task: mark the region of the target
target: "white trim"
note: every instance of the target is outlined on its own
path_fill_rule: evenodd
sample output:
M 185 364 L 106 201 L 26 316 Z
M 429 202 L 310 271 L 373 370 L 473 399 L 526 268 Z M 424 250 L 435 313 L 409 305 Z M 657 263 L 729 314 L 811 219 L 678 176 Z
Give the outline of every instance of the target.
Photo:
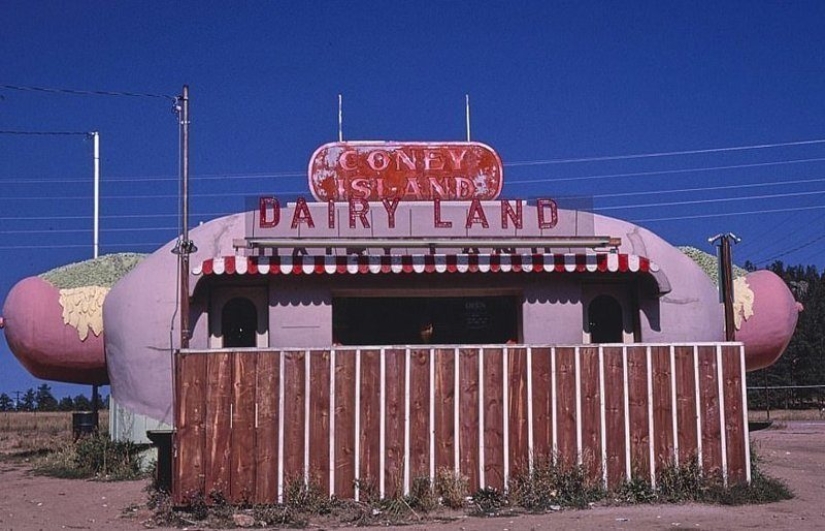
M 723 481 L 724 486 L 728 487 L 728 471 L 727 448 L 726 420 L 725 413 L 724 383 L 723 372 L 722 345 L 718 344 L 716 348 L 717 370 L 717 384 L 720 426 L 721 458 Z
M 454 388 L 453 392 L 454 400 L 454 420 L 453 424 L 454 454 L 454 473 L 458 476 L 460 473 L 460 394 L 460 373 L 459 369 L 460 355 L 459 347 L 454 347 Z
M 558 432 L 557 389 L 556 347 L 551 347 L 551 398 L 552 420 L 552 458 L 555 463 L 558 456 Z
M 526 355 L 527 375 L 526 383 L 528 399 L 527 400 L 527 408 L 528 452 L 528 470 L 532 473 L 534 466 L 534 438 L 533 397 L 532 362 L 532 347 L 527 347 Z
M 670 356 L 671 392 L 672 431 L 673 435 L 674 466 L 679 467 L 680 463 L 679 452 L 679 446 L 678 415 L 676 373 L 675 347 L 671 345 L 669 351 Z
M 509 348 L 504 346 L 502 360 L 502 410 L 503 456 L 503 479 L 504 489 L 506 492 L 508 484 L 510 465 L 509 459 L 510 455 L 509 438 L 509 357 Z
M 278 409 L 278 462 L 277 485 L 277 497 L 279 503 L 283 503 L 284 477 L 284 457 L 285 421 L 284 417 L 285 409 L 285 352 L 281 351 L 279 354 L 279 386 Z
M 622 345 L 623 367 L 623 390 L 625 439 L 625 457 L 626 479 L 632 482 L 631 451 L 629 403 L 629 382 L 628 359 L 628 346 Z
M 405 349 L 405 365 L 404 388 L 404 448 L 403 453 L 404 457 L 403 464 L 403 491 L 406 496 L 410 491 L 410 404 L 410 385 L 411 377 L 410 373 L 411 365 L 411 351 L 409 347 Z
M 304 381 L 305 389 L 305 402 L 304 447 L 304 481 L 307 486 L 309 483 L 310 442 L 310 417 L 311 411 L 310 407 L 311 395 L 311 381 L 310 377 L 311 367 L 311 350 L 305 350 L 305 372 Z
M 335 366 L 336 362 L 335 350 L 331 348 L 329 359 L 330 369 L 330 373 L 329 377 L 330 381 L 329 418 L 330 429 L 329 440 L 329 492 L 334 494 L 335 476 L 335 454 L 336 400 L 335 394 L 336 390 Z
M 483 377 L 484 371 L 484 347 L 479 348 L 478 367 L 478 402 L 479 424 L 478 428 L 479 472 L 479 488 L 483 488 L 486 486 L 485 481 L 485 473 L 484 468 L 486 456 L 484 434 L 485 427 L 484 404 L 484 381 Z
M 360 469 L 361 465 L 360 460 L 360 454 L 361 450 L 360 446 L 361 416 L 361 397 L 360 393 L 361 387 L 361 350 L 360 348 L 355 351 L 355 367 L 354 384 L 355 388 L 354 405 L 354 430 L 355 434 L 354 441 L 354 477 L 360 480 Z M 354 497 L 355 501 L 359 501 L 360 497 L 360 491 L 359 482 L 355 482 L 354 489 Z
M 745 357 L 744 346 L 739 345 L 740 357 L 740 372 L 742 395 L 743 427 L 743 432 L 745 448 L 745 462 L 746 480 L 749 485 L 752 479 L 751 460 L 751 452 L 749 438 L 748 409 L 747 394 Z
M 603 481 L 603 487 L 607 490 L 608 484 L 607 458 L 606 439 L 606 407 L 605 386 L 604 353 L 603 346 L 599 345 L 598 349 L 599 359 L 599 396 L 600 418 L 600 435 L 601 457 L 601 462 Z
M 648 412 L 648 427 L 649 449 L 649 463 L 650 471 L 651 485 L 655 490 L 656 484 L 655 457 L 654 430 L 653 399 L 653 385 L 652 362 L 652 357 L 651 346 L 646 346 L 646 353 L 647 392 Z
M 380 498 L 385 498 L 386 470 L 386 462 L 385 458 L 386 446 L 386 388 L 385 384 L 386 380 L 386 359 L 385 361 L 386 352 L 384 348 L 380 349 L 380 371 L 379 376 L 380 380 L 379 389 L 379 400 L 380 404 L 379 423 L 379 494 Z
M 574 350 L 575 389 L 576 411 L 576 440 L 577 464 L 580 465 L 583 463 L 583 455 L 582 414 L 582 410 L 581 403 L 582 399 L 581 386 L 581 363 L 580 358 L 581 356 L 580 347 L 576 346 Z
M 699 377 L 699 358 L 698 345 L 693 345 L 694 363 L 694 373 L 695 395 L 697 434 L 697 458 L 699 469 L 702 470 L 703 464 L 703 449 L 702 432 L 701 395 Z
M 430 349 L 429 352 L 429 443 L 428 447 L 429 459 L 429 474 L 431 481 L 435 482 L 435 392 L 435 349 Z

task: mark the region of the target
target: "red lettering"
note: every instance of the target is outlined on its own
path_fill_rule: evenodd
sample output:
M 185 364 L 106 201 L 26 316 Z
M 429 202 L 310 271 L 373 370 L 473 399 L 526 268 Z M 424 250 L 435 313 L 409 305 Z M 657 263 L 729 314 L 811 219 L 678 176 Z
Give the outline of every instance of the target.
M 518 199 L 517 198 L 515 210 L 513 208 L 507 200 L 501 200 L 501 225 L 502 229 L 508 229 L 508 218 L 513 221 L 516 229 L 523 229 L 523 217 L 522 200 Z
M 400 198 L 395 198 L 391 201 L 387 199 L 383 199 L 382 202 L 384 206 L 388 216 L 388 228 L 392 229 L 395 228 L 395 213 L 399 203 L 400 203 Z
M 539 229 L 552 229 L 558 224 L 558 211 L 556 202 L 551 199 L 543 198 L 537 199 L 537 205 L 538 223 Z M 550 213 L 550 220 L 548 221 L 545 213 L 545 209 L 549 209 Z
M 476 223 L 480 223 L 484 229 L 489 228 L 489 224 L 487 220 L 486 215 L 479 199 L 473 199 L 468 210 L 465 227 L 469 229 Z
M 335 202 L 332 200 L 328 200 L 328 228 L 333 229 L 335 228 Z
M 259 197 L 259 228 L 272 228 L 278 226 L 280 219 L 280 208 L 279 201 L 274 197 Z M 271 212 L 272 216 L 271 218 L 267 217 L 269 212 Z
M 309 228 L 314 228 L 315 226 L 309 209 L 306 200 L 302 197 L 297 197 L 296 206 L 291 225 L 291 229 L 296 229 L 302 223 L 306 223 Z
M 360 219 L 364 228 L 370 228 L 370 224 L 366 214 L 369 212 L 369 203 L 361 197 L 357 198 L 350 198 L 349 203 L 349 228 L 354 229 L 356 228 L 356 219 Z
M 452 222 L 448 221 L 441 221 L 441 200 L 436 197 L 433 201 L 434 223 L 435 228 L 452 228 Z

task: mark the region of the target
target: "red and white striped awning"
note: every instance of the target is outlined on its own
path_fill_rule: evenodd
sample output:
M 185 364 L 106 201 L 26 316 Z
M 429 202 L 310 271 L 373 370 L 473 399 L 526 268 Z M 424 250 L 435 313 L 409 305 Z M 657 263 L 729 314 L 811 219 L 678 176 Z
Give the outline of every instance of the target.
M 192 275 L 214 275 L 275 274 L 294 275 L 331 274 L 430 273 L 545 272 L 614 273 L 659 272 L 659 267 L 647 258 L 630 254 L 604 253 L 592 254 L 438 254 L 404 255 L 350 255 L 346 256 L 328 255 L 278 256 L 260 257 L 230 256 L 207 259 L 192 269 Z

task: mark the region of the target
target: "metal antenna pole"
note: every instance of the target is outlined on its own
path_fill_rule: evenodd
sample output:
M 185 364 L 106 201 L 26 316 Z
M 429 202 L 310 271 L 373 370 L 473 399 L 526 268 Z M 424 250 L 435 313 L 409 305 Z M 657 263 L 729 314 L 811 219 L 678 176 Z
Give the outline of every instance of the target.
M 343 141 L 342 118 L 342 94 L 338 94 L 338 141 L 341 142 Z
M 469 94 L 465 94 L 465 106 L 466 128 L 466 136 L 467 142 L 471 142 L 470 123 L 470 109 Z
M 93 138 L 94 154 L 94 217 L 93 242 L 93 257 L 96 258 L 99 256 L 99 192 L 100 170 L 100 155 L 99 132 L 96 131 L 91 133 Z

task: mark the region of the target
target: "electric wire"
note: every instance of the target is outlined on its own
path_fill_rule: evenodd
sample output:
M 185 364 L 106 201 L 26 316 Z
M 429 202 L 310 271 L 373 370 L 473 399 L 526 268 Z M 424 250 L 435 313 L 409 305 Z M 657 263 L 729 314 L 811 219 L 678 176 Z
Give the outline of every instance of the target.
M 591 162 L 653 158 L 688 155 L 730 152 L 765 149 L 784 147 L 810 145 L 821 144 L 825 144 L 825 139 L 815 139 L 813 140 L 808 140 L 789 142 L 728 147 L 678 151 L 648 153 L 625 155 L 605 156 L 563 159 L 554 159 L 519 161 L 511 162 L 503 165 L 506 166 L 524 166 Z
M 104 96 L 138 97 L 153 98 L 161 98 L 173 101 L 177 101 L 177 97 L 165 94 L 146 93 L 138 92 L 112 91 L 90 90 L 82 90 L 58 88 L 54 88 L 30 86 L 23 86 L 7 84 L 0 84 L 0 88 L 29 92 L 40 92 L 58 94 L 85 95 Z

